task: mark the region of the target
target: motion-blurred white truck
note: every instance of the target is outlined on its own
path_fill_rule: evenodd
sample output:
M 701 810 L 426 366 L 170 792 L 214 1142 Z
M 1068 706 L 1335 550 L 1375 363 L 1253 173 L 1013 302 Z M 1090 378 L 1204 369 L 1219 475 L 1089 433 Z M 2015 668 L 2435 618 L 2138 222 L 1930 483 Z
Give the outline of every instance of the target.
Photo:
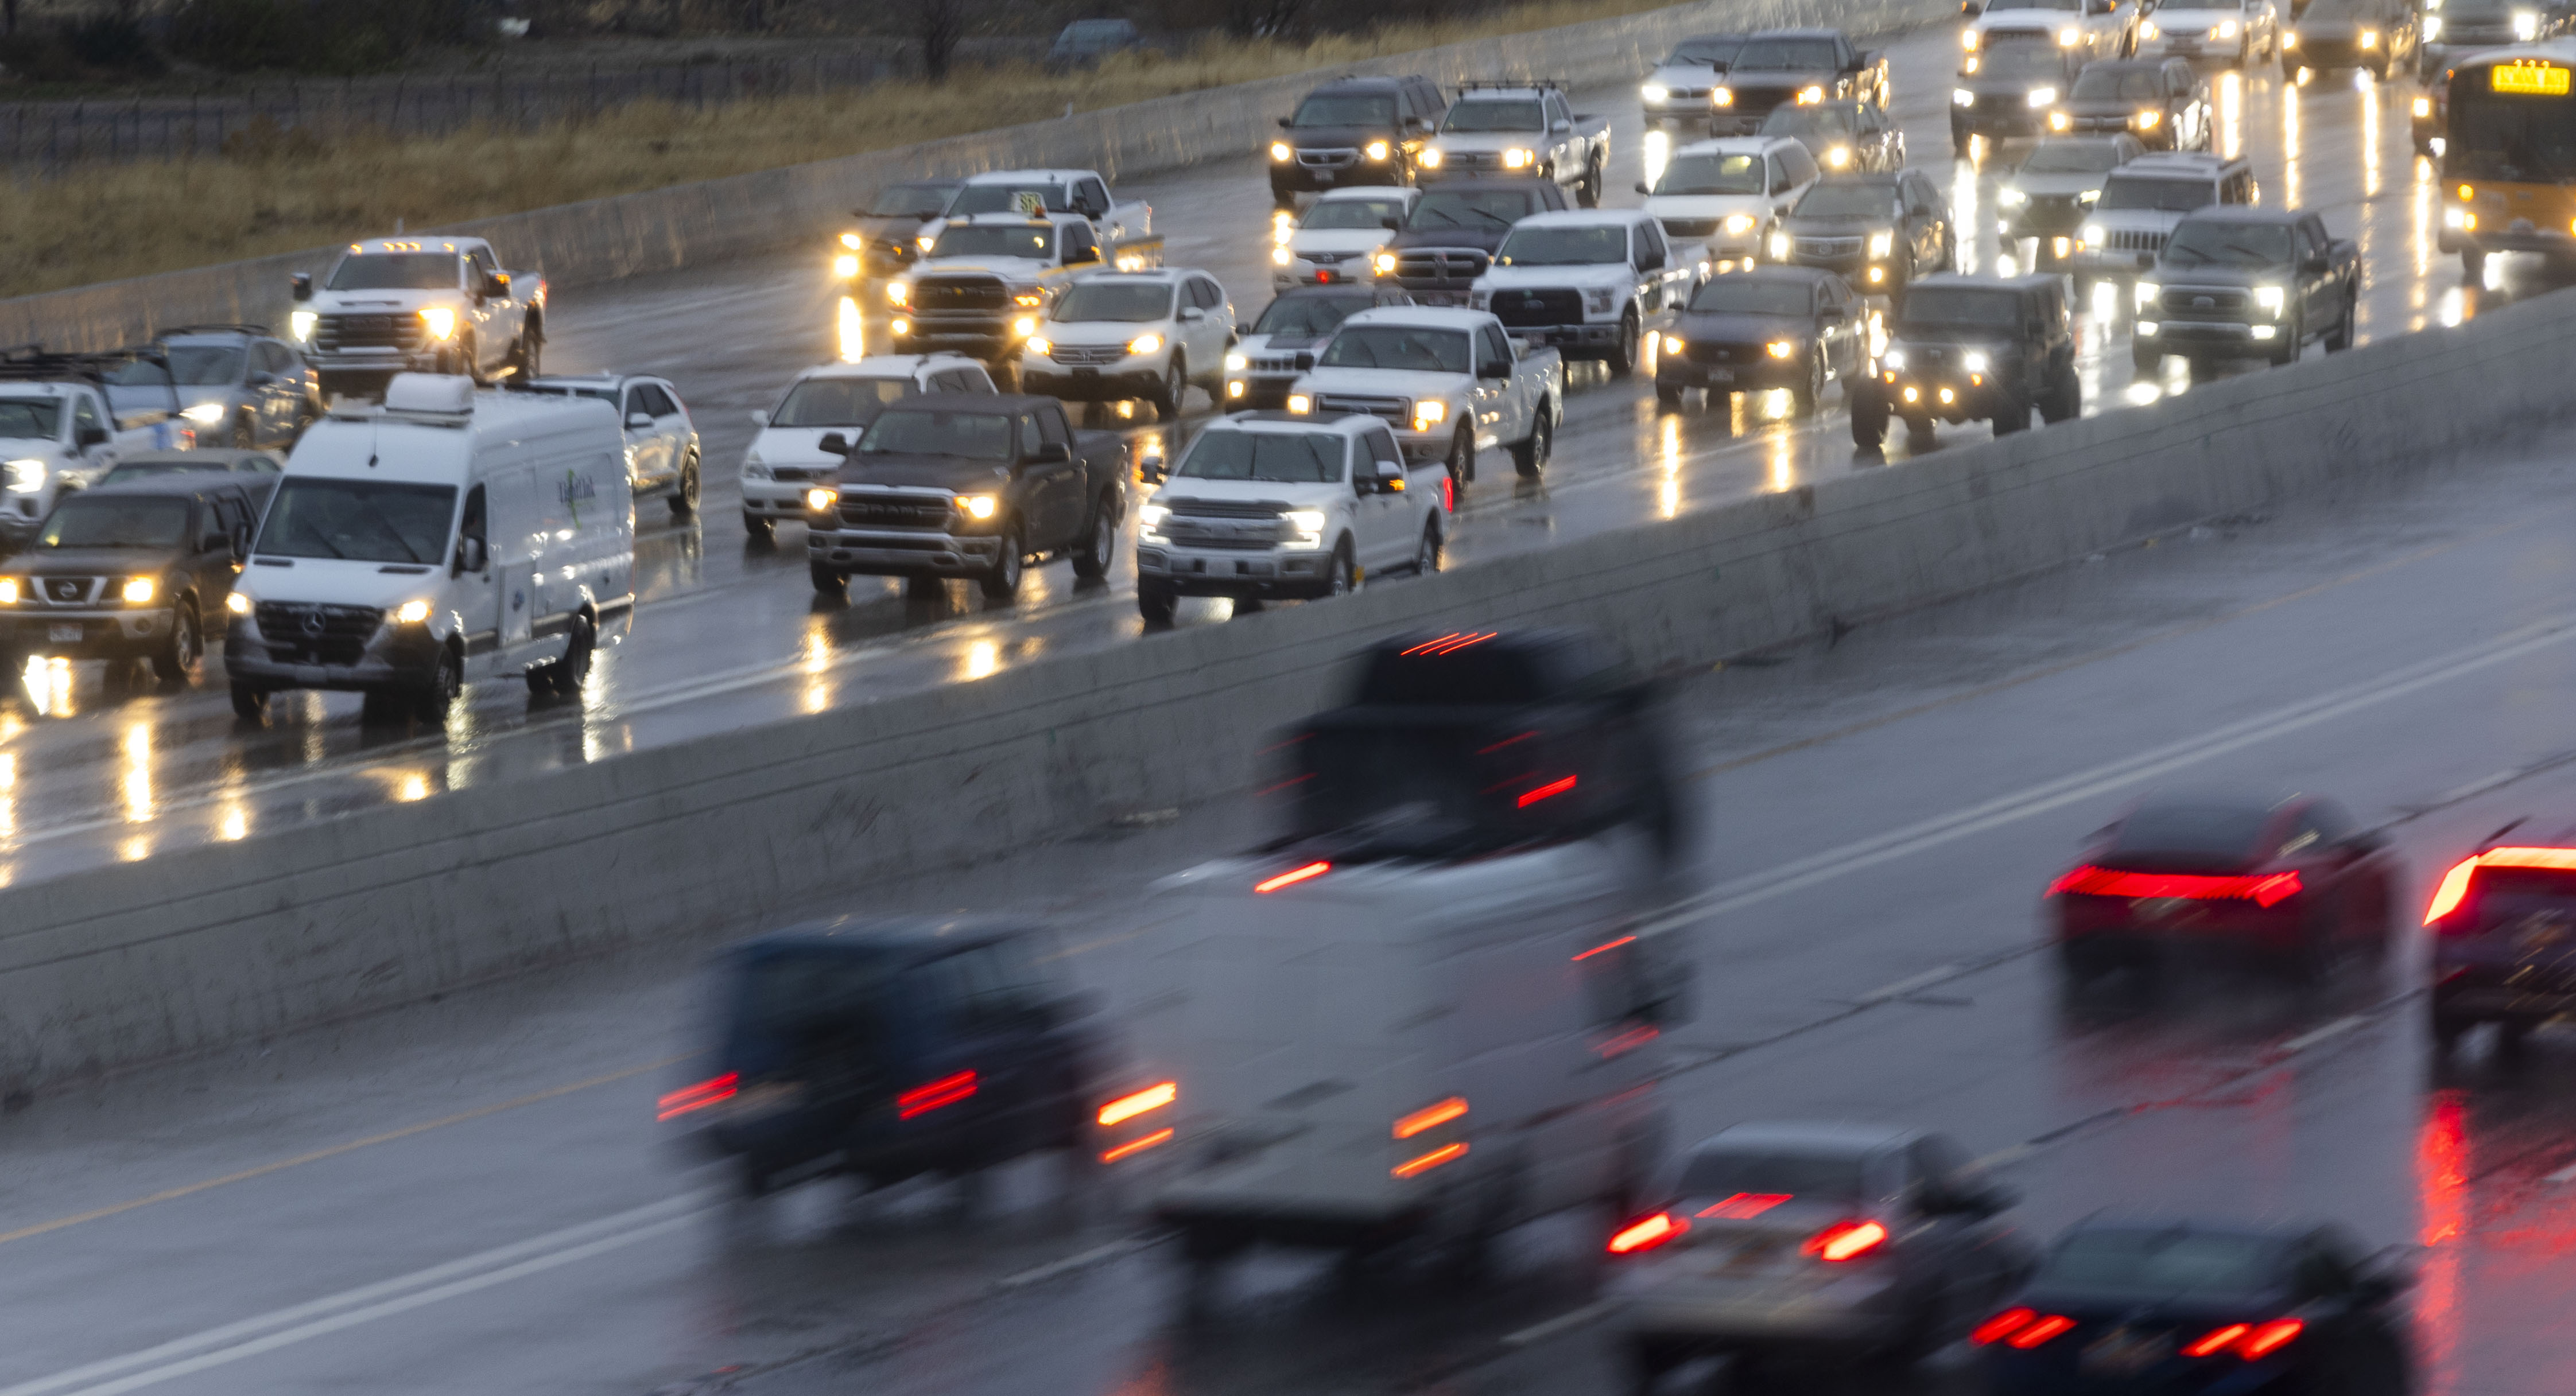
M 468 376 L 479 384 L 512 374 L 533 378 L 540 370 L 547 288 L 542 274 L 502 269 L 488 241 L 470 237 L 394 238 L 353 243 L 317 284 L 309 274 L 294 275 L 290 331 L 317 372 L 324 399 L 337 395 L 381 396 L 394 374 L 406 372 Z

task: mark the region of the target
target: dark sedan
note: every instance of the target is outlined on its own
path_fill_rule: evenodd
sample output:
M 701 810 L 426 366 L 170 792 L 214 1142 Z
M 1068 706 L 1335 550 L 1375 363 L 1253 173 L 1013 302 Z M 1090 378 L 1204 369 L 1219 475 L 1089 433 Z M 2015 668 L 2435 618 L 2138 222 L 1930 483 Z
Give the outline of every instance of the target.
M 1838 274 L 1810 267 L 1772 266 L 1717 277 L 1703 284 L 1664 335 L 1656 371 L 1657 397 L 1662 408 L 1679 408 L 1686 390 L 1699 387 L 1717 398 L 1733 392 L 1787 388 L 1799 413 L 1812 413 L 1827 381 L 1847 378 L 1865 352 L 1869 323 L 1862 301 Z
M 1950 123 L 1954 152 L 1964 157 L 1977 136 L 1994 141 L 2043 135 L 2046 113 L 2066 92 L 2076 71 L 2065 47 L 2042 41 L 1995 42 L 1988 51 L 1965 58 L 1952 96 Z
M 2430 1028 L 2436 1051 L 2448 1052 L 2467 1031 L 2481 1023 L 2495 1023 L 2507 1046 L 2516 1045 L 2532 1028 L 2576 1010 L 2576 828 L 2551 837 L 2489 846 L 2451 868 L 2438 886 L 2424 917 L 2431 944 Z
M 2121 967 L 2147 968 L 2164 955 L 2206 954 L 2247 959 L 2307 978 L 2322 977 L 2342 955 L 2378 956 L 2388 942 L 2396 868 L 2383 839 L 2354 825 L 2331 801 L 2309 797 L 2272 801 L 2225 796 L 2153 796 L 2093 836 L 2080 862 L 2049 886 L 2046 901 L 2064 972 L 2076 984 Z
M 2263 1228 L 2182 1221 L 2096 1217 L 2059 1238 L 2023 1292 L 1972 1330 L 1992 1391 L 2003 1396 L 2161 1396 L 2167 1393 L 2331 1393 L 2335 1396 L 2402 1396 L 2413 1388 L 2405 1344 L 2391 1304 L 2408 1283 L 2409 1251 L 2398 1247 L 2366 1258 L 2336 1227 Z
M 1772 235 L 1767 259 L 1834 271 L 1866 294 L 1898 295 L 1915 278 L 1953 265 L 1957 237 L 1939 189 L 1923 171 L 1910 169 L 1897 172 L 1827 177 L 1809 188 Z
M 2186 59 L 2109 61 L 2088 65 L 2078 76 L 2065 100 L 2048 114 L 2052 133 L 2082 135 L 2131 134 L 2150 150 L 2207 150 L 2213 140 L 2212 111 L 2208 86 Z
M 1907 164 L 1904 135 L 1883 109 L 1869 102 L 1843 101 L 1815 105 L 1778 107 L 1765 120 L 1758 134 L 1798 139 L 1826 173 L 1877 172 L 1900 170 Z
M 2419 39 L 2416 12 L 2405 0 L 2314 0 L 2281 33 L 2280 60 L 2283 76 L 2294 78 L 2301 70 L 2368 69 L 2383 81 L 2393 72 L 2406 72 L 2417 62 Z

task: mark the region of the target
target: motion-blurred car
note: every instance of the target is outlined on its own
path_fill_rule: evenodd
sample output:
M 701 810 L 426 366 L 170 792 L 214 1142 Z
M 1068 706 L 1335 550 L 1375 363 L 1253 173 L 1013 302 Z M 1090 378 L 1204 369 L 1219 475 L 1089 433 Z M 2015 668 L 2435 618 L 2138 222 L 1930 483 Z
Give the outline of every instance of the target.
M 1777 221 L 1821 175 L 1820 166 L 1804 144 L 1792 138 L 1757 136 L 1701 141 L 1679 148 L 1652 187 L 1640 182 L 1636 191 L 1647 196 L 1644 208 L 1658 219 L 1669 239 L 1705 244 L 1722 272 L 1753 264 Z
M 2313 1393 L 2317 1396 L 2399 1396 L 2413 1389 L 2408 1353 L 2392 1303 L 2408 1283 L 2405 1247 L 2366 1257 L 2337 1228 L 2274 1228 L 2112 1216 L 2083 1221 L 2055 1242 L 2024 1291 L 1973 1329 L 1991 1391 L 2001 1396 L 2162 1396 L 2166 1393 Z
M 1349 315 L 1373 308 L 1412 304 L 1410 296 L 1390 283 L 1365 281 L 1350 285 L 1338 283 L 1290 288 L 1273 300 L 1225 358 L 1224 410 L 1248 409 L 1284 410 L 1292 384 L 1312 367 L 1316 350 Z
M 1792 138 L 1800 142 L 1824 170 L 1831 173 L 1901 170 L 1906 162 L 1904 135 L 1884 109 L 1871 102 L 1842 101 L 1775 108 L 1760 127 L 1759 136 Z
M 1372 281 L 1374 255 L 1400 230 L 1421 195 L 1417 188 L 1400 186 L 1341 188 L 1324 193 L 1299 216 L 1280 215 L 1272 256 L 1274 289 L 1284 289 L 1293 285 Z
M 317 378 L 299 352 L 261 325 L 200 325 L 162 331 L 153 342 L 165 357 L 183 406 L 180 414 L 195 430 L 200 443 L 241 447 L 286 447 L 322 412 Z M 111 407 L 118 415 L 167 408 L 171 389 L 158 362 L 137 357 L 109 376 L 105 385 Z
M 2548 839 L 2487 846 L 2448 870 L 2429 903 L 2424 919 L 2430 940 L 2430 1029 L 2436 1050 L 2447 1053 L 2466 1032 L 2483 1023 L 2494 1023 L 2509 1045 L 2535 1027 L 2576 1009 L 2576 829 Z
M 854 223 L 839 235 L 835 264 L 835 275 L 844 284 L 892 277 L 910 267 L 925 249 L 921 238 L 934 225 L 964 181 L 960 179 L 933 179 L 895 183 L 878 192 L 865 208 L 852 211 Z
M 2209 150 L 2214 137 L 2208 85 L 2185 59 L 2108 61 L 2087 66 L 2078 76 L 2066 97 L 2048 112 L 2048 126 L 2052 134 L 2096 135 L 2131 134 L 2148 148 L 2159 150 Z
M 1700 1355 L 1723 1353 L 1734 1358 L 1733 1378 L 1782 1358 L 1852 1363 L 1878 1356 L 1912 1360 L 1960 1337 L 1968 1323 L 2020 1287 L 2032 1268 L 2037 1249 L 2001 1218 L 2016 1198 L 1977 1173 L 1965 1151 L 1944 1136 L 1887 1125 L 1816 1122 L 1737 1124 L 1691 1148 L 1663 1185 L 1663 1205 L 1622 1222 L 1609 1241 L 1613 1319 L 1637 1392 L 1650 1392 L 1661 1374 Z
M 870 356 L 854 362 L 832 362 L 801 372 L 775 409 L 750 413 L 757 432 L 743 458 L 740 479 L 744 527 L 753 540 L 770 540 L 778 520 L 804 520 L 810 486 L 835 480 L 845 462 L 842 454 L 823 450 L 820 443 L 830 433 L 853 439 L 890 403 L 928 392 L 994 392 L 995 385 L 982 363 L 956 354 Z
M 1945 200 L 1927 173 L 1912 169 L 1880 174 L 1829 176 L 1809 189 L 1770 238 L 1769 260 L 1833 270 L 1864 294 L 1902 295 L 1905 287 L 1917 277 L 1955 265 L 1956 235 Z
M 100 487 L 131 483 L 138 480 L 181 474 L 224 473 L 271 477 L 257 488 L 262 501 L 283 469 L 282 454 L 263 450 L 218 447 L 181 451 L 145 451 L 126 455 L 97 483 Z
M 2098 202 L 2106 175 L 2145 152 L 2137 138 L 2124 133 L 2107 137 L 2053 137 L 2040 141 L 1998 189 L 1999 233 L 2008 241 L 2038 239 L 2041 264 L 2065 260 L 2075 249 L 2084 219 Z
M 706 1046 L 682 1085 L 660 1097 L 658 1114 L 691 1150 L 730 1161 L 738 1193 L 755 1198 L 791 1182 L 841 1172 L 878 1187 L 928 1172 L 958 1177 L 1044 1149 L 1092 1150 L 1098 1074 L 1108 1065 L 1105 1044 L 1049 933 L 1021 926 L 950 920 L 843 917 L 780 930 L 730 948 L 712 966 L 711 1020 L 700 1025 Z
M 1666 328 L 1656 368 L 1657 401 L 1664 408 L 1679 408 L 1686 389 L 1701 388 L 1717 401 L 1732 393 L 1787 388 L 1799 413 L 1813 413 L 1827 382 L 1845 380 L 1860 368 L 1869 351 L 1870 320 L 1865 305 L 1838 274 L 1813 268 L 1774 266 L 1715 276 L 1698 289 L 1675 322 Z
M 1711 33 L 1684 38 L 1640 86 L 1641 105 L 1647 127 L 1705 128 L 1712 113 L 1713 94 L 1747 36 L 1740 33 Z
M 1952 94 L 1949 118 L 1954 154 L 1966 156 L 1974 139 L 1981 136 L 1991 142 L 2035 137 L 2044 133 L 2048 110 L 2064 96 L 2077 72 L 2070 50 L 2039 39 L 1995 43 L 1986 51 L 1964 57 Z
M 664 497 L 672 519 L 692 517 L 701 497 L 700 438 L 675 386 L 666 379 L 609 372 L 588 375 L 553 375 L 506 382 L 512 390 L 605 401 L 618 411 L 625 437 L 625 466 L 634 498 Z
M 2313 0 L 2282 32 L 2279 63 L 2285 77 L 2294 77 L 2302 70 L 2321 72 L 2350 68 L 2367 69 L 2380 79 L 2411 72 L 2419 60 L 2419 33 L 2415 10 L 2406 0 Z
M 2080 984 L 2122 967 L 2150 968 L 2169 955 L 2242 958 L 2303 978 L 2321 978 L 2343 956 L 2375 957 L 2387 949 L 2397 868 L 2383 838 L 2354 824 L 2333 802 L 2307 795 L 2276 801 L 2219 794 L 2154 795 L 2088 838 L 2081 860 L 2048 887 L 2045 904 L 2062 969 L 2070 981 Z

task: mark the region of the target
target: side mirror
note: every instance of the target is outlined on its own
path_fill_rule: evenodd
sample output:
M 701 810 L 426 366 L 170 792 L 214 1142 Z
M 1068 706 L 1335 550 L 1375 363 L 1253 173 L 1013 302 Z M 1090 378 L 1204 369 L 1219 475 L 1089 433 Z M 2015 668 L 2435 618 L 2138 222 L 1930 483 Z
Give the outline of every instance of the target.
M 1551 124 L 1551 133 L 1564 133 L 1571 130 L 1571 122 L 1560 119 Z
M 626 426 L 633 430 L 648 430 L 654 425 L 654 419 L 649 413 L 637 412 L 629 415 L 626 419 Z
M 250 524 L 242 523 L 235 526 L 230 537 L 230 545 L 233 557 L 237 563 L 247 559 L 252 539 Z
M 1042 443 L 1027 457 L 1031 464 L 1061 464 L 1072 461 L 1072 454 L 1068 445 L 1061 443 Z
M 263 370 L 255 370 L 248 375 L 245 381 L 247 386 L 256 387 L 265 387 L 276 381 L 275 375 Z
M 2304 258 L 2301 265 L 2304 272 L 2319 273 L 2327 271 L 2331 265 L 2330 259 L 2325 254 L 2311 254 Z
M 1298 371 L 1303 372 L 1312 370 L 1315 366 L 1316 359 L 1313 351 L 1300 351 L 1295 356 L 1295 366 Z
M 1283 129 L 1293 129 L 1293 117 L 1289 116 L 1283 116 L 1277 119 L 1277 125 Z
M 466 573 L 481 573 L 487 569 L 489 561 L 488 545 L 482 537 L 468 535 L 460 540 L 458 547 L 452 575 L 462 575 Z
M 78 429 L 75 435 L 75 447 L 84 449 L 93 446 L 106 444 L 110 438 L 110 433 L 103 427 L 91 426 Z
M 755 427 L 764 428 L 769 424 L 770 417 L 768 411 L 764 409 L 751 411 L 748 415 Z
M 1096 264 L 1101 260 L 1097 249 L 1085 246 L 1072 249 L 1064 258 L 1065 266 L 1072 266 Z
M 508 297 L 513 281 L 508 273 L 497 272 L 489 275 L 485 280 L 484 293 L 487 297 L 499 299 Z
M 1510 378 L 1510 365 L 1501 362 L 1486 360 L 1479 363 L 1477 375 L 1480 379 L 1502 380 Z
M 1167 471 L 1165 457 L 1159 454 L 1146 454 L 1138 460 L 1138 476 L 1143 483 L 1159 485 L 1167 479 Z
M 1380 219 L 1380 224 L 1385 230 L 1393 232 L 1402 230 L 1403 221 L 1400 217 L 1388 216 Z
M 310 273 L 294 273 L 290 279 L 292 300 L 305 303 L 313 298 L 313 280 Z
M 818 449 L 826 453 L 836 455 L 846 455 L 850 449 L 850 444 L 842 433 L 832 432 L 824 435 L 818 443 Z
M 1176 319 L 1185 323 L 1193 323 L 1203 321 L 1205 317 L 1204 311 L 1197 306 L 1181 308 Z

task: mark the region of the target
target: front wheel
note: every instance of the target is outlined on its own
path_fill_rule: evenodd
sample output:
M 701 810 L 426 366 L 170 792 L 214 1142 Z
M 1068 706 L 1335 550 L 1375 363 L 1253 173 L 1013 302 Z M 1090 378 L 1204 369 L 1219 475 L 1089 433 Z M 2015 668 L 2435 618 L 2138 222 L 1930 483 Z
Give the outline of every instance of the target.
M 684 519 L 694 516 L 700 503 L 702 487 L 699 456 L 692 451 L 684 460 L 674 492 L 668 499 L 669 514 L 674 519 Z
M 1511 447 L 1517 474 L 1524 479 L 1536 480 L 1541 476 L 1548 462 L 1552 448 L 1551 405 L 1543 400 L 1538 405 L 1529 437 Z
M 847 578 L 829 565 L 822 562 L 809 562 L 809 580 L 814 591 L 818 596 L 835 599 L 844 598 L 847 592 Z
M 2474 284 L 2482 281 L 2486 255 L 2483 250 L 2474 248 L 2462 248 L 2460 254 L 2461 263 L 2465 279 Z
M 1346 536 L 1336 547 L 1331 564 L 1332 571 L 1329 581 L 1329 595 L 1336 597 L 1345 596 L 1358 589 L 1361 579 L 1354 560 L 1351 543 Z
M 520 337 L 514 344 L 507 362 L 511 375 L 523 383 L 540 375 L 543 338 L 541 327 L 531 324 L 524 329 Z
M 2340 352 L 2350 347 L 2353 341 L 2357 308 L 2357 292 L 2348 292 L 2342 303 L 2336 328 L 2324 338 L 2324 349 L 2330 353 Z
M 766 543 L 774 540 L 774 521 L 766 517 L 745 511 L 742 517 L 747 537 L 756 542 Z
M 2154 373 L 2161 370 L 2164 354 L 2159 346 L 2149 342 L 2133 340 L 2132 347 L 2133 369 L 2139 373 Z
M 1453 442 L 1445 463 L 1454 488 L 1462 491 L 1474 477 L 1475 451 L 1472 434 L 1463 426 L 1453 435 Z
M 1684 390 L 1683 386 L 1658 383 L 1656 390 L 1656 396 L 1659 409 L 1667 411 L 1678 411 L 1684 406 Z
M 1607 363 L 1612 376 L 1627 377 L 1632 373 L 1640 357 L 1641 326 L 1637 313 L 1632 308 L 1622 317 L 1619 339 Z
M 985 597 L 998 600 L 1015 600 L 1024 572 L 1026 552 L 1025 541 L 1020 524 L 1013 522 L 1007 526 L 1000 540 L 1000 551 L 994 566 L 979 582 Z
M 1426 522 L 1413 564 L 1417 575 L 1426 576 L 1439 571 L 1444 549 L 1444 542 L 1437 520 Z
M 167 684 L 185 683 L 194 673 L 203 655 L 201 626 L 194 607 L 183 602 L 174 609 L 171 633 L 160 650 L 151 657 L 156 675 Z
M 451 709 L 461 694 L 463 683 L 461 659 L 454 650 L 445 650 L 441 655 L 429 683 L 412 694 L 413 716 L 424 725 L 443 726 Z M 236 708 L 238 712 L 240 688 L 236 687 Z
M 1116 515 L 1111 499 L 1105 494 L 1095 505 L 1091 532 L 1084 549 L 1072 559 L 1072 569 L 1078 578 L 1096 580 L 1105 577 L 1112 566 L 1116 536 Z
M 247 684 L 237 682 L 230 686 L 231 706 L 238 719 L 250 723 L 263 722 L 268 707 L 269 695 L 266 691 Z
M 596 633 L 592 621 L 577 615 L 573 620 L 565 655 L 559 659 L 527 670 L 527 679 L 532 695 L 543 697 L 575 698 L 579 696 L 590 670 L 596 646 Z
M 1993 433 L 1997 437 L 2020 432 L 2028 427 L 2031 410 L 2030 400 L 2020 393 L 2016 393 L 2001 403 L 1992 421 Z
M 1599 162 L 1595 161 L 1587 167 L 1587 172 L 1578 183 L 1577 190 L 1578 204 L 1583 208 L 1590 209 L 1600 207 L 1604 178 L 1603 169 Z
M 1153 400 L 1160 423 L 1173 423 L 1179 419 L 1187 388 L 1187 380 L 1183 361 L 1176 353 L 1168 365 L 1162 382 Z
M 1811 350 L 1805 382 L 1792 387 L 1792 409 L 1799 416 L 1810 416 L 1816 412 L 1825 387 L 1826 374 L 1822 348 Z
M 1856 446 L 1864 450 L 1876 450 L 1883 446 L 1890 419 L 1890 412 L 1884 397 L 1871 385 L 1854 394 L 1849 409 L 1853 439 Z
M 1147 624 L 1157 626 L 1170 624 L 1174 618 L 1177 596 L 1168 586 L 1151 583 L 1140 583 L 1137 592 L 1137 602 L 1140 615 Z

